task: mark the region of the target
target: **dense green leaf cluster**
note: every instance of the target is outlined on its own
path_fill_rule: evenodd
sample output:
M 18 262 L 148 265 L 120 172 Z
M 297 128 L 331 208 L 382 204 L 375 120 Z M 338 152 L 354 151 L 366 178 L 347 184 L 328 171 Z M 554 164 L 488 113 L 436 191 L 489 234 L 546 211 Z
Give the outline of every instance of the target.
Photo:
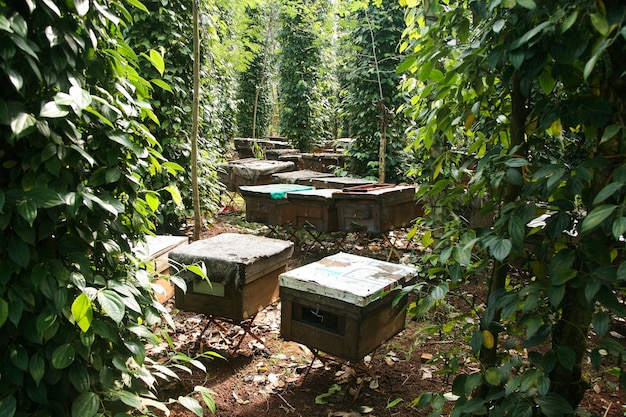
M 237 133 L 240 137 L 263 138 L 267 137 L 273 110 L 272 99 L 272 85 L 275 77 L 274 70 L 276 58 L 274 54 L 275 32 L 276 5 L 270 3 L 262 7 L 248 8 L 247 12 L 251 27 L 245 34 L 245 41 L 242 45 L 251 56 L 247 68 L 238 75 L 237 107 Z
M 140 53 L 148 54 L 150 50 L 162 51 L 164 68 L 160 70 L 146 61 L 140 61 L 141 73 L 158 83 L 152 98 L 155 113 L 160 123 L 150 123 L 148 128 L 161 145 L 163 156 L 183 167 L 189 167 L 191 154 L 190 141 L 192 130 L 192 112 L 191 105 L 193 96 L 192 51 L 193 42 L 192 31 L 192 4 L 162 0 L 150 0 L 143 3 L 151 12 L 135 16 L 135 22 L 125 34 L 129 44 Z M 217 211 L 220 191 L 215 166 L 223 157 L 221 150 L 232 135 L 233 123 L 232 94 L 228 84 L 232 79 L 232 71 L 228 72 L 218 65 L 225 57 L 214 57 L 215 43 L 219 41 L 216 36 L 221 16 L 225 14 L 211 2 L 200 2 L 201 12 L 201 49 L 204 53 L 201 68 L 204 87 L 201 91 L 201 101 L 199 153 L 199 177 L 201 209 L 206 215 Z M 184 204 L 180 206 L 161 192 L 161 204 L 157 211 L 157 231 L 178 234 L 182 223 L 190 216 L 191 198 L 191 169 L 178 171 L 175 177 L 168 175 L 156 175 L 146 181 L 149 188 L 161 190 L 165 187 L 178 184 Z
M 287 137 L 294 146 L 303 151 L 309 151 L 318 143 L 331 138 L 330 119 L 332 113 L 328 107 L 329 101 L 324 97 L 327 92 L 323 87 L 328 84 L 328 80 L 324 80 L 322 48 L 325 38 L 321 36 L 323 25 L 328 15 L 330 3 L 326 0 L 311 0 L 305 1 L 283 0 L 280 16 L 280 29 L 278 37 L 281 46 L 280 73 L 280 133 Z
M 150 273 L 135 255 L 146 235 L 154 231 L 154 214 L 163 195 L 146 187 L 146 180 L 157 173 L 176 173 L 181 167 L 163 158 L 153 127 L 160 125 L 149 97 L 154 88 L 171 89 L 162 81 L 145 79 L 139 71 L 141 61 L 164 73 L 163 54 L 147 47 L 141 55 L 135 53 L 123 37 L 134 16 L 148 11 L 140 2 L 79 1 L 61 2 L 37 0 L 22 2 L 0 2 L 0 130 L 0 344 L 0 416 L 79 416 L 110 415 L 131 408 L 147 413 L 147 407 L 166 408 L 151 395 L 158 379 L 176 376 L 167 367 L 154 364 L 146 357 L 146 344 L 160 341 L 153 331 L 168 317 L 162 306 L 154 300 Z M 180 196 L 174 186 L 166 185 L 162 188 L 180 205 Z M 172 361 L 188 360 L 183 354 Z
M 619 299 L 626 277 L 623 237 L 626 230 L 624 193 L 625 169 L 624 111 L 626 56 L 626 7 L 619 1 L 557 1 L 509 0 L 438 2 L 405 0 L 407 29 L 403 47 L 412 53 L 399 69 L 407 72 L 405 87 L 411 94 L 410 114 L 420 126 L 412 134 L 422 163 L 413 172 L 425 181 L 418 194 L 429 207 L 425 222 L 432 230 L 424 235 L 423 243 L 435 251 L 424 259 L 432 266 L 432 275 L 449 283 L 449 289 L 458 289 L 468 279 L 486 286 L 489 295 L 484 307 L 476 307 L 477 328 L 467 334 L 472 353 L 482 364 L 482 372 L 456 378 L 452 392 L 458 396 L 452 415 L 564 415 L 576 408 L 588 386 L 581 368 L 588 359 L 596 367 L 626 380 L 623 364 L 626 352 L 607 332 L 613 319 L 626 317 L 626 309 Z M 421 405 L 428 401 L 442 409 L 442 396 L 426 395 L 418 401 Z M 431 294 L 415 309 L 421 313 L 436 305 Z M 598 344 L 589 345 L 588 332 L 593 331 L 601 339 Z M 602 357 L 601 352 L 617 358 L 616 363 Z
M 388 145 L 386 154 L 385 177 L 387 182 L 397 183 L 405 180 L 409 156 L 403 151 L 408 142 L 405 131 L 409 127 L 408 118 L 396 111 L 406 102 L 405 95 L 399 88 L 402 77 L 395 72 L 403 58 L 397 49 L 405 26 L 403 9 L 398 2 L 383 2 L 379 5 L 372 3 L 353 12 L 349 17 L 355 20 L 355 25 L 344 37 L 343 41 L 350 44 L 350 54 L 345 67 L 340 69 L 345 92 L 341 104 L 348 129 L 347 135 L 355 139 L 355 143 L 349 150 L 350 159 L 349 170 L 353 175 L 378 178 L 380 143 L 384 128 Z

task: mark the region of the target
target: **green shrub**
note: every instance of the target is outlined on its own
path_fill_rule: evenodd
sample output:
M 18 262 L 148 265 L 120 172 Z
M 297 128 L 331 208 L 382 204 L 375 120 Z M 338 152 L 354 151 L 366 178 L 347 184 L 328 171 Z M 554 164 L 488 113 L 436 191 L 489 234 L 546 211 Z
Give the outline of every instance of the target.
M 147 406 L 165 407 L 150 398 L 158 377 L 168 377 L 146 358 L 145 344 L 159 339 L 150 329 L 168 317 L 162 306 L 153 299 L 150 274 L 133 253 L 147 235 L 154 230 L 154 214 L 162 195 L 146 187 L 146 179 L 164 172 L 175 173 L 180 167 L 164 159 L 151 127 L 159 124 L 150 101 L 151 90 L 166 87 L 161 81 L 148 82 L 138 71 L 140 61 L 145 60 L 162 73 L 164 68 L 161 54 L 152 49 L 139 56 L 125 42 L 122 31 L 127 29 L 132 17 L 146 11 L 141 2 L 129 1 L 135 8 L 127 9 L 125 2 L 100 1 L 51 2 L 53 1 L 0 2 L 0 112 L 0 301 L 0 416 L 62 416 L 85 417 L 131 409 L 147 412 Z M 174 187 L 166 186 L 165 190 L 180 204 L 180 197 Z M 199 406 L 194 399 L 186 402 Z

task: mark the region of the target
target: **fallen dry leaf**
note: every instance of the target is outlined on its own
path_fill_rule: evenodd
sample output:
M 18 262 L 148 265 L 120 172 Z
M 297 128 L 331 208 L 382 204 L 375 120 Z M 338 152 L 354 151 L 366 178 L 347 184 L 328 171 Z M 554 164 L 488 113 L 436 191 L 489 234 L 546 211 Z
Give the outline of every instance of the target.
M 236 392 L 233 392 L 232 394 L 237 403 L 241 405 L 245 405 L 249 403 L 251 401 L 247 400 L 243 400 Z

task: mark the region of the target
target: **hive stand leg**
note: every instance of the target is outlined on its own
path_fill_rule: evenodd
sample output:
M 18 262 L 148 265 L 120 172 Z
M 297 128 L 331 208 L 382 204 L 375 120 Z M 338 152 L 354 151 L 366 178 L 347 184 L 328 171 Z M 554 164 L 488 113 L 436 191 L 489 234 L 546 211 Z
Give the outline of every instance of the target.
M 326 361 L 334 362 L 340 365 L 346 365 L 352 363 L 338 358 L 334 358 L 324 357 L 320 356 L 318 349 L 312 348 L 307 346 L 309 350 L 313 353 L 313 357 L 306 370 L 302 381 L 302 385 L 304 384 L 315 361 L 315 360 L 319 359 L 323 364 Z M 372 373 L 372 371 L 370 367 L 366 365 L 365 361 L 362 360 L 352 366 L 355 368 L 362 368 L 362 371 L 368 374 L 372 378 L 376 378 L 376 375 Z M 357 388 L 356 392 L 352 400 L 352 404 L 354 404 L 358 398 L 366 381 L 363 377 Z M 376 352 L 372 352 L 372 357 Z M 356 380 L 358 381 L 358 377 Z
M 345 246 L 344 245 L 346 240 L 349 233 L 350 232 L 344 231 L 339 231 L 338 233 L 340 234 L 339 239 L 335 244 L 335 246 L 338 252 L 340 252 L 345 250 Z
M 316 359 L 318 359 L 322 362 L 322 359 L 319 355 L 319 351 L 316 349 L 308 347 L 311 352 L 313 353 L 313 357 L 306 370 L 304 374 L 304 377 L 302 381 L 302 385 L 305 382 L 314 363 Z
M 256 340 L 265 347 L 265 343 L 256 335 L 251 331 L 251 328 L 255 318 L 256 318 L 256 314 L 250 318 L 238 323 L 237 323 L 244 331 L 244 333 L 239 340 L 238 344 L 231 350 L 235 351 L 239 348 L 246 335 L 249 335 Z
M 382 238 L 385 243 L 389 248 L 389 250 L 386 261 L 389 262 L 394 254 L 399 261 L 401 258 L 401 256 L 396 247 L 391 241 L 389 238 L 387 233 L 382 233 Z
M 307 234 L 313 238 L 313 242 L 309 245 L 308 245 L 304 252 L 304 255 L 308 254 L 310 250 L 314 247 L 315 243 L 318 243 L 322 247 L 324 246 L 320 239 L 323 233 L 324 232 L 318 232 L 314 224 L 309 223 L 311 222 L 306 221 L 303 229 Z
M 238 193 L 235 191 L 227 191 L 229 190 L 225 191 L 223 195 L 224 195 L 226 196 L 226 200 L 225 204 L 222 197 L 222 202 L 223 206 L 221 210 L 220 211 L 221 214 L 227 213 L 230 211 L 236 211 L 235 204 L 235 199 Z

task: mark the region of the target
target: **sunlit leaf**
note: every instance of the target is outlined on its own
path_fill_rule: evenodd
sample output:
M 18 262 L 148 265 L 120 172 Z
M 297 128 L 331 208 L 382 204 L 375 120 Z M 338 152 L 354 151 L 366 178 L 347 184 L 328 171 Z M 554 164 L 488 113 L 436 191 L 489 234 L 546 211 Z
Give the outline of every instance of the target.
M 67 110 L 60 108 L 58 104 L 54 101 L 50 101 L 43 106 L 40 111 L 39 117 L 46 118 L 56 118 L 65 117 L 69 113 Z
M 90 0 L 74 0 L 74 5 L 77 11 L 79 16 L 83 16 L 87 14 L 89 10 L 90 4 Z
M 13 133 L 18 137 L 20 137 L 28 132 L 32 128 L 36 125 L 37 119 L 32 115 L 24 112 L 20 112 L 15 116 L 11 118 L 10 125 Z
M 98 292 L 98 301 L 104 312 L 112 319 L 119 324 L 124 317 L 125 311 L 125 305 L 123 300 L 119 294 L 113 291 L 109 290 L 103 290 Z
M 216 405 L 214 400 L 213 397 L 215 395 L 214 391 L 208 388 L 201 386 L 197 386 L 193 388 L 195 392 L 200 392 L 202 398 L 205 404 L 213 414 L 214 413 L 216 412 Z
M 137 0 L 127 0 L 129 3 L 138 9 L 147 13 L 150 11 L 147 8 L 141 1 Z
M 165 191 L 169 192 L 174 202 L 177 206 L 182 206 L 183 202 L 182 201 L 182 197 L 179 190 L 175 187 L 173 186 L 168 186 L 164 187 Z
M 165 68 L 165 64 L 162 55 L 157 51 L 153 49 L 151 49 L 149 53 L 150 59 L 150 61 L 160 74 L 163 75 Z
M 90 328 L 93 318 L 93 311 L 91 301 L 87 295 L 82 292 L 74 301 L 72 304 L 71 309 L 72 314 L 76 323 L 83 332 L 86 332 Z
M 173 92 L 173 91 L 169 84 L 162 80 L 158 79 L 151 79 L 150 82 L 155 85 L 156 85 L 162 89 L 169 92 Z
M 77 108 L 81 110 L 86 108 L 90 106 L 92 99 L 90 93 L 79 86 L 74 85 L 70 88 L 69 93 L 73 100 L 74 104 Z
M 187 397 L 179 396 L 177 400 L 179 403 L 199 417 L 203 417 L 203 409 L 201 405 L 196 399 L 189 397 Z
M 148 204 L 148 205 L 152 211 L 156 211 L 158 209 L 159 205 L 159 197 L 157 193 L 153 192 L 147 192 L 145 196 L 145 199 Z

